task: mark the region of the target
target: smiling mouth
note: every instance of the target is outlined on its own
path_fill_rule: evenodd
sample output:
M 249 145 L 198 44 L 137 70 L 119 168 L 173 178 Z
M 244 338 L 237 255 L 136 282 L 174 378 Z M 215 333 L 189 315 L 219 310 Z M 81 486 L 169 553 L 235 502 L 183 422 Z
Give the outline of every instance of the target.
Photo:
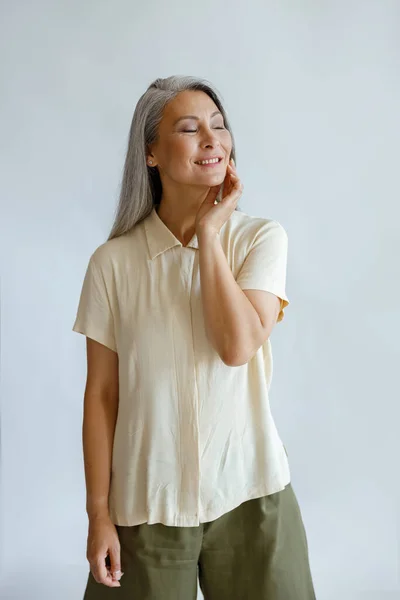
M 199 161 L 194 163 L 198 166 L 205 167 L 212 167 L 216 166 L 222 162 L 224 160 L 221 158 L 219 158 L 215 160 L 213 159 L 207 162 L 201 162 Z

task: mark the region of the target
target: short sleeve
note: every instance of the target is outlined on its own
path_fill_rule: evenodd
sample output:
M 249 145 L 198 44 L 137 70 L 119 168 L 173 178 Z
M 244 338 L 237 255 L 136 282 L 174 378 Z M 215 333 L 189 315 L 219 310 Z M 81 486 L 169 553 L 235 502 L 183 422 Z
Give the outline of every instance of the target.
M 281 301 L 281 307 L 277 321 L 281 321 L 284 316 L 284 310 L 289 303 L 289 300 L 286 294 L 286 280 L 288 245 L 288 237 L 286 232 L 282 225 L 276 221 L 272 220 L 267 220 L 257 230 L 253 238 L 246 256 L 236 279 L 237 284 L 243 289 L 257 289 L 270 292 L 277 296 Z
M 94 255 L 91 255 L 84 278 L 79 300 L 76 318 L 72 330 L 95 340 L 116 352 L 117 351 L 114 328 L 114 319 L 106 284 L 103 273 L 96 263 Z

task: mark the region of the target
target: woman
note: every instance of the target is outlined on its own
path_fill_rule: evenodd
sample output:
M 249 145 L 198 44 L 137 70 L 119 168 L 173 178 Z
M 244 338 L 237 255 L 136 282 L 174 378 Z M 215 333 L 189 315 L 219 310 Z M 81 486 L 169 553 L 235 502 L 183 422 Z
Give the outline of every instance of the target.
M 186 76 L 155 80 L 139 100 L 132 121 L 118 211 L 110 236 L 90 257 L 82 289 L 74 330 L 86 335 L 88 370 L 84 401 L 83 440 L 89 524 L 87 553 L 90 569 L 84 599 L 190 600 L 196 598 L 197 575 L 205 600 L 311 600 L 315 598 L 309 564 L 307 540 L 298 503 L 291 486 L 288 459 L 269 408 L 268 392 L 272 373 L 272 357 L 269 336 L 289 303 L 285 290 L 287 250 L 287 233 L 276 220 L 249 216 L 236 208 L 243 188 L 234 165 L 234 139 L 221 101 L 209 82 Z

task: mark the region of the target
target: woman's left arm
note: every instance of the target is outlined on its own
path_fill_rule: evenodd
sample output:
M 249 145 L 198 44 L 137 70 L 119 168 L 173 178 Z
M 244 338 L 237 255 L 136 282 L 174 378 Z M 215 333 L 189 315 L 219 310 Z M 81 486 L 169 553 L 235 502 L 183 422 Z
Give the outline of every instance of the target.
M 220 241 L 219 234 L 212 230 L 203 229 L 198 235 L 199 247 L 199 260 L 203 311 L 207 336 L 223 361 L 229 366 L 238 366 L 248 362 L 270 335 L 279 313 L 281 301 L 276 295 L 264 290 L 242 290 L 236 282 L 228 263 Z
M 231 159 L 224 181 L 222 202 L 214 205 L 220 186 L 213 187 L 197 213 L 196 229 L 199 245 L 199 259 L 202 301 L 206 332 L 210 341 L 224 362 L 231 366 L 238 366 L 247 363 L 268 338 L 278 318 L 281 306 L 281 299 L 269 291 L 257 289 L 242 289 L 235 280 L 220 242 L 219 231 L 235 209 L 243 190 L 243 185 L 238 177 L 233 159 Z

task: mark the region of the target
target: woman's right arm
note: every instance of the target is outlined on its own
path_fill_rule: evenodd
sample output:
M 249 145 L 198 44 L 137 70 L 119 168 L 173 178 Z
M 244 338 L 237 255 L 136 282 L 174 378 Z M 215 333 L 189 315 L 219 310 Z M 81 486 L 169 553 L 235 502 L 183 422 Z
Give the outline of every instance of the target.
M 105 346 L 87 337 L 87 378 L 84 399 L 84 408 L 82 433 L 85 469 L 86 491 L 86 509 L 90 521 L 99 517 L 108 516 L 108 499 L 111 471 L 112 451 L 118 407 L 118 354 Z
M 111 587 L 119 587 L 119 581 L 114 580 L 111 574 L 115 570 L 120 570 L 120 551 L 118 535 L 109 515 L 108 499 L 110 484 L 112 461 L 112 453 L 119 398 L 118 371 L 118 354 L 109 348 L 87 336 L 87 378 L 84 397 L 84 408 L 82 434 L 86 488 L 86 509 L 89 520 L 89 528 L 87 558 L 96 581 Z M 108 553 L 110 557 L 111 569 L 107 569 L 105 560 Z

